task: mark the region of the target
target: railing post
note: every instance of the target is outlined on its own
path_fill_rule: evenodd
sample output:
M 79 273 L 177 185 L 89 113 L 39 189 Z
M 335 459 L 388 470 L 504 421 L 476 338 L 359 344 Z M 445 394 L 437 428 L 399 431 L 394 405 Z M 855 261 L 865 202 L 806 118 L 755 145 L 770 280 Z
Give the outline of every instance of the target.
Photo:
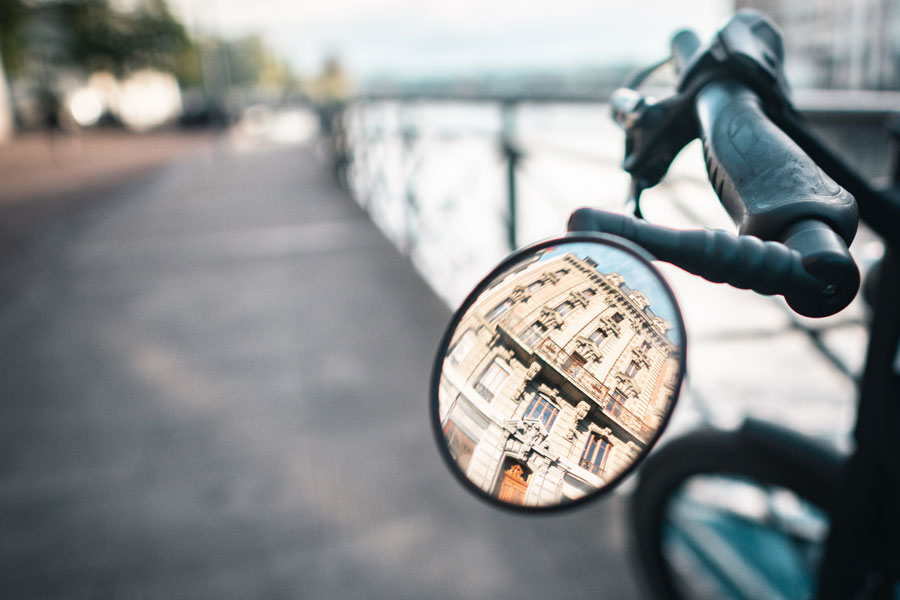
M 400 104 L 400 130 L 403 150 L 404 186 L 404 201 L 405 227 L 403 244 L 406 254 L 411 256 L 417 244 L 418 232 L 419 201 L 416 192 L 416 184 L 418 167 L 417 144 L 419 133 L 417 129 L 417 123 L 413 114 L 413 107 L 407 104 Z
M 507 206 L 507 240 L 510 251 L 514 250 L 518 247 L 517 232 L 517 199 L 516 170 L 522 154 L 515 141 L 517 104 L 513 101 L 503 102 L 501 116 L 502 120 L 501 139 L 502 152 L 506 162 Z
M 334 176 L 339 184 L 344 187 L 348 187 L 347 171 L 350 160 L 350 156 L 344 119 L 345 115 L 346 104 L 339 101 L 328 101 L 315 106 L 318 113 L 320 135 L 325 139 Z

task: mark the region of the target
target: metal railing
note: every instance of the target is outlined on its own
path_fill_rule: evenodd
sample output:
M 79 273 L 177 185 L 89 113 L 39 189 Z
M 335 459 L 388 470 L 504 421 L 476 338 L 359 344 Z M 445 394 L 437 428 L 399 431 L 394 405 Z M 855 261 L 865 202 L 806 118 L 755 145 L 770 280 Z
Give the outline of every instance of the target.
M 355 199 L 378 220 L 378 214 L 391 212 L 402 223 L 395 243 L 417 263 L 441 294 L 453 304 L 462 299 L 462 292 L 443 287 L 459 273 L 482 274 L 502 256 L 503 248 L 514 249 L 522 240 L 520 225 L 533 206 L 521 206 L 523 187 L 529 194 L 538 189 L 542 198 L 566 212 L 567 205 L 534 172 L 531 159 L 538 154 L 567 162 L 580 161 L 594 169 L 612 167 L 615 161 L 604 155 L 574 149 L 546 140 L 522 141 L 520 115 L 522 106 L 537 104 L 599 105 L 607 99 L 603 96 L 527 95 L 493 95 L 476 93 L 454 96 L 421 94 L 412 96 L 392 95 L 356 99 L 344 106 L 344 117 L 334 119 L 342 125 L 331 132 L 337 142 L 330 145 L 341 180 L 349 184 Z M 834 146 L 846 149 L 852 163 L 862 163 L 868 172 L 881 170 L 888 154 L 884 124 L 889 118 L 897 93 L 876 93 L 860 96 L 808 94 L 798 101 L 798 107 Z M 488 186 L 497 203 L 484 206 L 470 221 L 492 222 L 497 231 L 496 245 L 489 248 L 481 234 L 477 245 L 469 246 L 447 226 L 454 214 L 474 204 L 473 189 Z M 479 119 L 476 126 L 451 126 L 440 130 L 417 119 L 417 111 L 423 103 L 439 104 L 443 102 L 464 103 L 486 111 L 489 106 L 497 113 L 492 119 Z M 438 201 L 433 201 L 434 186 L 428 185 L 433 153 L 426 156 L 425 147 L 441 146 L 440 150 L 452 149 L 456 141 L 479 139 L 488 150 L 460 160 L 456 154 L 440 157 L 459 171 Z M 393 116 L 379 123 L 347 118 L 348 114 L 381 104 L 390 103 Z M 686 198 L 673 194 L 673 206 L 698 225 L 709 226 Z M 437 241 L 443 244 L 436 254 L 443 263 L 417 261 L 419 247 Z M 818 345 L 820 329 L 798 326 Z M 845 372 L 850 369 L 824 351 L 828 359 Z M 697 178 L 697 190 L 710 189 L 707 180 Z M 598 199 L 593 195 L 576 201 L 596 204 Z
M 422 161 L 419 145 L 424 136 L 450 141 L 468 136 L 492 138 L 502 167 L 505 202 L 505 213 L 502 217 L 508 249 L 513 250 L 519 246 L 519 193 L 525 160 L 537 149 L 555 154 L 569 161 L 602 162 L 604 157 L 542 140 L 537 148 L 527 147 L 519 137 L 518 115 L 523 105 L 575 104 L 599 106 L 607 102 L 609 89 L 597 94 L 552 93 L 534 94 L 447 93 L 375 94 L 361 97 L 344 105 L 342 112 L 379 103 L 396 103 L 398 112 L 392 126 L 377 125 L 361 133 L 359 125 L 348 123 L 346 118 L 333 118 L 330 135 L 341 139 L 331 144 L 336 168 L 346 171 L 364 151 L 360 147 L 391 137 L 396 138 L 402 148 L 403 198 L 409 223 L 403 244 L 408 252 L 415 244 L 415 222 L 422 208 L 418 192 Z M 835 142 L 835 147 L 845 147 L 848 160 L 867 171 L 885 171 L 887 162 L 885 124 L 897 110 L 896 100 L 900 97 L 900 92 L 878 92 L 818 90 L 799 93 L 798 108 L 825 137 Z M 499 118 L 495 124 L 478 128 L 450 128 L 440 131 L 426 130 L 415 118 L 415 108 L 423 104 L 464 103 L 478 107 L 499 106 Z M 848 148 L 854 138 L 857 144 Z M 346 181 L 346 173 L 340 177 Z

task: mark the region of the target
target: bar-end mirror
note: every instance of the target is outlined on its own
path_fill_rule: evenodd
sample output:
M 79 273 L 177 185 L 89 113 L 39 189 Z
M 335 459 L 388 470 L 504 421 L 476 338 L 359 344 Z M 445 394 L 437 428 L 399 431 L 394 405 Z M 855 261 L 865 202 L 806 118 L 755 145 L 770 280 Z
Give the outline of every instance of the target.
M 614 488 L 646 455 L 661 434 L 674 407 L 685 371 L 685 331 L 679 309 L 669 286 L 641 249 L 617 238 L 595 234 L 576 234 L 542 242 L 514 253 L 490 273 L 465 300 L 452 319 L 437 354 L 431 385 L 431 419 L 440 450 L 451 470 L 466 487 L 489 502 L 517 510 L 544 511 L 574 506 Z

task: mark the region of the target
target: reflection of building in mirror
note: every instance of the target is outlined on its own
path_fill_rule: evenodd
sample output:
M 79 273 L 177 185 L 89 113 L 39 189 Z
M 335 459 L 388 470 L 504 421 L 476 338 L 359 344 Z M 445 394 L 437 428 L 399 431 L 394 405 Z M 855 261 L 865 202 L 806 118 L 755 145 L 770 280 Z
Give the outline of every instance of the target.
M 468 479 L 488 493 L 512 504 L 548 505 L 576 499 L 603 486 L 630 465 L 653 437 L 674 398 L 679 366 L 679 348 L 665 335 L 672 325 L 651 311 L 647 295 L 628 287 L 618 273 L 600 274 L 594 261 L 570 253 L 551 256 L 519 266 L 485 291 L 463 316 L 449 345 L 439 385 L 439 414 L 449 450 Z

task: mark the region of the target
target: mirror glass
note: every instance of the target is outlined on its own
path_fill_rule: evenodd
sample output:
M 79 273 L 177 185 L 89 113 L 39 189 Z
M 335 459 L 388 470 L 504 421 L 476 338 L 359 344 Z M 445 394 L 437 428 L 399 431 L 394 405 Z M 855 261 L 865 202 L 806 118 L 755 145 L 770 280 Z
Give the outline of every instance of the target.
M 461 480 L 478 495 L 509 507 L 544 510 L 583 501 L 618 482 L 643 457 L 658 437 L 671 412 L 683 378 L 685 334 L 680 312 L 668 285 L 639 249 L 615 239 L 585 234 L 547 241 L 518 252 L 498 267 L 469 296 L 451 322 L 438 354 L 432 384 L 432 420 L 442 453 Z

